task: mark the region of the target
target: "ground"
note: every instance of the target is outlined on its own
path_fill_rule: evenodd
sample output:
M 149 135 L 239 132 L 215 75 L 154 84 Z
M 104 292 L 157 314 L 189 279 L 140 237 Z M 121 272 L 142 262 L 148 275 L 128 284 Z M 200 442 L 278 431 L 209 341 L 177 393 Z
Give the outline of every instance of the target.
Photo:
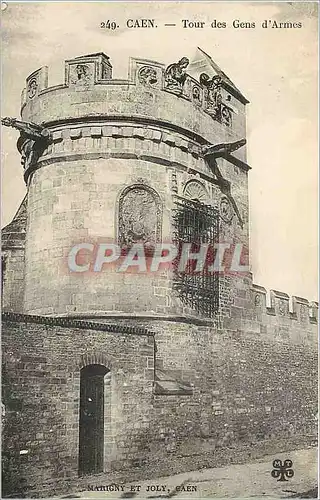
M 139 481 L 123 485 L 110 483 L 105 485 L 97 484 L 88 485 L 88 491 L 67 495 L 59 498 L 106 498 L 110 499 L 117 498 L 132 498 L 139 500 L 146 498 L 170 498 L 185 499 L 189 500 L 203 498 L 262 498 L 266 499 L 277 498 L 317 498 L 317 448 L 308 448 L 306 449 L 266 456 L 260 459 L 243 464 L 211 469 L 205 469 L 149 480 Z M 271 476 L 274 459 L 284 460 L 289 459 L 293 462 L 292 468 L 294 472 L 294 476 L 286 481 L 279 481 Z M 140 484 L 140 492 L 133 491 Z M 94 488 L 101 491 L 90 491 L 89 489 Z M 109 491 L 112 489 L 118 489 L 121 491 Z M 155 487 L 159 491 L 152 491 Z

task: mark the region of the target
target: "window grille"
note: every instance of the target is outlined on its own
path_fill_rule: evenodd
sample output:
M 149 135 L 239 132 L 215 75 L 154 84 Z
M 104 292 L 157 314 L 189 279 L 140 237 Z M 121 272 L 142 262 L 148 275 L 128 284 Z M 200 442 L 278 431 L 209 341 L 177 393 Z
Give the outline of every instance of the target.
M 174 276 L 173 285 L 183 303 L 204 316 L 211 318 L 218 309 L 219 305 L 219 276 L 218 272 L 209 272 L 207 267 L 213 263 L 213 244 L 218 241 L 219 231 L 219 214 L 216 208 L 206 205 L 197 200 L 188 200 L 177 196 L 175 206 L 173 213 L 174 241 L 180 250 L 174 266 Z M 178 267 L 183 243 L 190 243 L 191 247 L 190 251 L 195 252 L 199 251 L 200 245 L 206 243 L 210 245 L 205 264 L 200 272 L 195 272 L 196 261 L 189 260 L 184 271 L 179 271 Z

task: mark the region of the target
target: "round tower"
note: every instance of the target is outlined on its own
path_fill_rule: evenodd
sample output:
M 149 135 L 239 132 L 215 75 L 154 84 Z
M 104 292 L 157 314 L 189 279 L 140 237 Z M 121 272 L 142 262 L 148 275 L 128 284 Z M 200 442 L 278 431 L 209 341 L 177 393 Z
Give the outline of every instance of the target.
M 192 243 L 195 234 L 206 234 L 198 240 L 205 243 L 220 242 L 240 243 L 248 249 L 248 214 L 246 153 L 243 141 L 239 146 L 219 149 L 219 144 L 231 145 L 245 139 L 245 98 L 222 72 L 213 71 L 214 75 L 198 74 L 186 58 L 167 66 L 150 60 L 130 59 L 128 80 L 113 79 L 111 62 L 103 52 L 79 57 L 65 62 L 65 83 L 48 88 L 47 67 L 41 68 L 28 77 L 22 99 L 21 122 L 29 124 L 33 131 L 24 130 L 18 142 L 24 165 L 24 175 L 28 188 L 28 214 L 26 248 L 24 311 L 29 314 L 52 315 L 82 315 L 188 316 L 215 317 L 226 305 L 226 288 L 236 286 L 239 278 L 235 277 L 233 281 L 223 275 L 203 273 L 191 278 L 178 272 L 172 267 L 153 272 L 132 266 L 123 272 L 118 265 L 124 257 L 124 250 L 138 244 L 153 247 L 158 244 L 184 241 Z M 118 245 L 122 253 L 117 262 L 95 266 L 98 256 L 108 255 L 106 244 Z

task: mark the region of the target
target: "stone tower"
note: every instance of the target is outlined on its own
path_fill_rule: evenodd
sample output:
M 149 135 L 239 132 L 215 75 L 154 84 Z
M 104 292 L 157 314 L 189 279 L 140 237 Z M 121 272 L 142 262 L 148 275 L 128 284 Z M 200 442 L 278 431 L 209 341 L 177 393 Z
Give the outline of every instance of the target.
M 31 138 L 22 133 L 18 146 L 23 156 L 25 181 L 28 187 L 28 218 L 25 257 L 25 286 L 22 310 L 28 314 L 59 315 L 133 314 L 152 316 L 193 316 L 216 317 L 222 314 L 235 281 L 216 276 L 198 276 L 192 285 L 171 272 L 145 273 L 117 272 L 109 266 L 103 266 L 100 273 L 92 271 L 98 243 L 115 242 L 122 248 L 137 242 L 149 243 L 171 242 L 176 238 L 191 242 L 199 228 L 188 228 L 189 220 L 203 219 L 208 227 L 204 242 L 238 242 L 248 249 L 248 210 L 246 148 L 220 154 L 211 166 L 202 153 L 203 147 L 245 139 L 245 98 L 226 76 L 213 65 L 210 75 L 202 73 L 198 79 L 188 75 L 188 59 L 184 58 L 166 68 L 162 64 L 147 60 L 131 59 L 128 80 L 112 80 L 112 65 L 105 53 L 96 53 L 66 61 L 64 84 L 48 88 L 47 67 L 41 68 L 28 77 L 23 95 L 21 115 L 24 122 L 42 125 L 50 136 L 49 140 Z M 89 272 L 72 273 L 66 264 L 72 246 L 83 243 L 92 245 Z M 223 187 L 222 180 L 230 186 L 227 194 Z M 177 207 L 185 213 L 175 218 Z M 198 291 L 192 291 L 196 283 Z

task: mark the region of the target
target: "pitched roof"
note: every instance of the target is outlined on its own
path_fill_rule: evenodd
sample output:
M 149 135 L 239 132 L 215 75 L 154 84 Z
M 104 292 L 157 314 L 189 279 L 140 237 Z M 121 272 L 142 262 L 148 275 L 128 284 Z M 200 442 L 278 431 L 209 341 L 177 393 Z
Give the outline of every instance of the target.
M 2 229 L 1 234 L 2 232 L 2 247 L 4 250 L 8 248 L 23 248 L 25 243 L 26 234 L 27 214 L 27 194 L 22 201 L 15 215 L 10 223 Z
M 197 49 L 200 53 L 200 59 L 194 61 L 189 64 L 189 69 L 193 66 L 195 70 L 198 65 L 198 69 L 203 68 L 203 72 L 207 68 L 214 70 L 215 74 L 220 75 L 228 91 L 236 96 L 242 103 L 246 104 L 249 102 L 246 98 L 238 88 L 232 81 L 222 70 L 214 60 L 205 51 L 198 47 Z

